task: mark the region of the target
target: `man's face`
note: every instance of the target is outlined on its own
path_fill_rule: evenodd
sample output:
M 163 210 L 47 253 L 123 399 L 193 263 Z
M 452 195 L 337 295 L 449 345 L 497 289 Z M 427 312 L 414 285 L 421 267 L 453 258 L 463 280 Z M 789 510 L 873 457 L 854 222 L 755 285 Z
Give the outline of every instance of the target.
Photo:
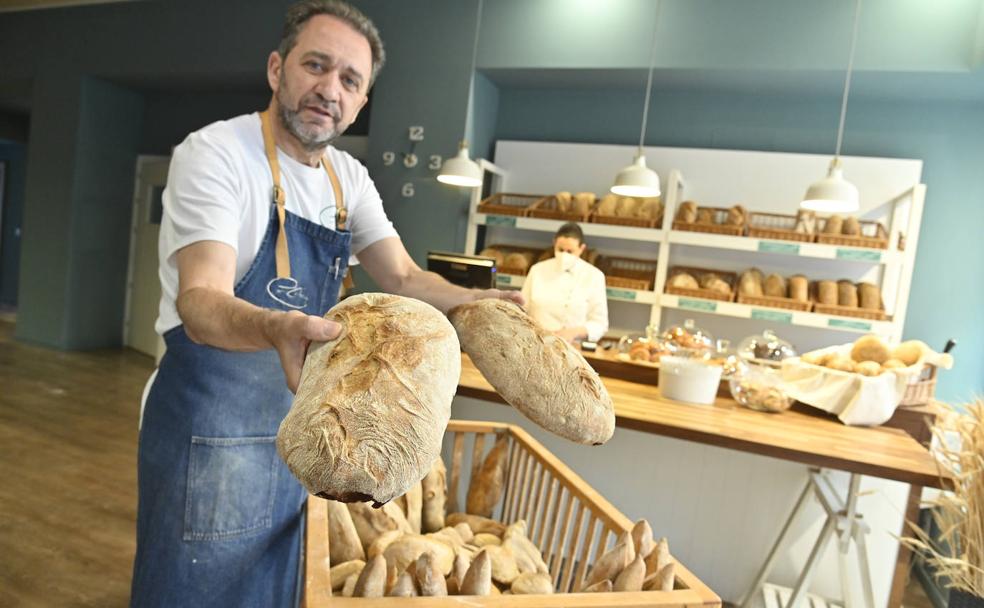
M 280 122 L 307 150 L 322 148 L 348 128 L 366 102 L 372 65 L 371 49 L 365 37 L 343 21 L 331 16 L 319 15 L 312 18 L 304 25 L 297 38 L 296 44 L 283 59 L 274 51 L 268 64 L 268 80 L 276 98 Z
M 586 245 L 580 242 L 577 238 L 562 236 L 554 238 L 554 248 L 555 254 L 563 252 L 570 253 L 576 257 L 580 257 L 584 250 Z

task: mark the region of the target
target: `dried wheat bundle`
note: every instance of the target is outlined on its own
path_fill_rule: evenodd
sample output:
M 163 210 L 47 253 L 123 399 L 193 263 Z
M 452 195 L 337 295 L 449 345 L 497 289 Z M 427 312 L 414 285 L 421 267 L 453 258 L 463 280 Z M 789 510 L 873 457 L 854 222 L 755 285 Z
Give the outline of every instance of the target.
M 932 431 L 939 444 L 938 459 L 943 477 L 952 479 L 952 491 L 943 493 L 928 505 L 934 507 L 933 516 L 940 531 L 939 540 L 943 542 L 947 552 L 943 553 L 934 547 L 928 534 L 910 522 L 916 537 L 902 539 L 903 543 L 923 555 L 936 570 L 937 576 L 949 578 L 951 587 L 984 598 L 984 399 L 978 399 L 967 407 L 963 414 L 952 409 L 938 418 Z M 956 446 L 946 435 L 958 437 L 960 441 Z

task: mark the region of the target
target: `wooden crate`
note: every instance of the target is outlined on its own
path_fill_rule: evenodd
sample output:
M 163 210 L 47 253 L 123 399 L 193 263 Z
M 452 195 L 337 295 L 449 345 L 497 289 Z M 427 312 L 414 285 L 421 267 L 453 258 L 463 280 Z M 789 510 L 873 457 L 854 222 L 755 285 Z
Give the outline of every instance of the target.
M 796 215 L 790 215 L 756 212 L 752 212 L 749 217 L 748 226 L 748 237 L 811 243 L 815 241 L 815 233 L 799 233 L 794 230 L 797 219 Z
M 809 312 L 813 306 L 813 302 L 797 300 L 792 298 L 771 296 L 753 296 L 738 294 L 737 299 L 738 303 L 796 311 Z
M 658 261 L 605 255 L 600 266 L 605 276 L 606 285 L 610 287 L 646 291 L 654 290 L 655 275 Z
M 528 523 L 528 536 L 540 549 L 549 568 L 557 595 L 460 596 L 401 598 L 356 598 L 332 597 L 329 575 L 329 542 L 326 501 L 309 495 L 307 509 L 304 607 L 309 608 L 398 608 L 405 606 L 445 608 L 469 606 L 540 607 L 544 608 L 608 606 L 626 608 L 659 607 L 693 607 L 720 608 L 721 599 L 679 562 L 675 563 L 674 591 L 655 592 L 569 593 L 573 589 L 578 589 L 586 574 L 588 564 L 593 564 L 614 542 L 622 532 L 631 530 L 633 523 L 561 461 L 520 427 L 501 423 L 451 420 L 445 440 L 451 446 L 452 456 L 448 474 L 448 513 L 460 507 L 458 495 L 467 489 L 467 482 L 480 465 L 483 455 L 500 434 L 508 435 L 509 443 L 505 493 L 493 516 L 508 525 L 523 518 Z M 471 452 L 471 470 L 464 471 L 465 454 Z M 471 450 L 466 450 L 466 441 L 471 444 Z
M 537 195 L 506 193 L 496 193 L 480 202 L 477 209 L 479 213 L 498 215 L 508 215 L 524 217 L 528 216 L 529 208 L 535 203 L 544 197 L 544 195 Z
M 861 236 L 853 236 L 838 234 L 824 234 L 822 229 L 826 226 L 827 218 L 819 219 L 818 232 L 816 236 L 816 242 L 825 244 L 882 249 L 888 249 L 888 234 L 881 222 L 860 220 Z
M 733 272 L 702 268 L 682 266 L 675 266 L 668 269 L 665 289 L 666 293 L 687 297 L 691 297 L 723 301 L 732 301 L 736 290 L 737 280 L 737 274 Z M 731 295 L 725 295 L 713 290 L 701 288 L 697 289 L 690 289 L 670 286 L 670 281 L 676 274 L 685 273 L 691 274 L 699 283 L 703 274 L 712 273 L 727 282 L 731 288 Z
M 659 205 L 659 211 L 655 219 L 619 216 L 599 213 L 597 210 L 592 214 L 588 221 L 594 223 L 647 228 L 655 228 L 661 225 L 662 220 L 665 207 L 660 200 Z M 648 199 L 639 199 L 643 201 Z
M 528 216 L 536 218 L 558 220 L 568 222 L 579 222 L 583 223 L 588 221 L 591 214 L 598 204 L 597 196 L 592 202 L 587 213 L 582 214 L 574 212 L 564 212 L 558 209 L 558 202 L 555 195 L 550 195 L 542 198 L 534 203 L 529 210 Z
M 814 313 L 832 315 L 845 316 L 880 321 L 890 320 L 890 316 L 883 310 L 866 309 L 858 307 L 854 307 L 814 303 Z
M 745 232 L 746 226 L 725 225 L 724 222 L 726 220 L 729 209 L 717 207 L 709 207 L 699 206 L 698 213 L 702 210 L 711 210 L 713 218 L 713 223 L 688 223 L 675 220 L 672 225 L 673 230 L 689 231 L 716 234 L 734 236 L 742 236 Z

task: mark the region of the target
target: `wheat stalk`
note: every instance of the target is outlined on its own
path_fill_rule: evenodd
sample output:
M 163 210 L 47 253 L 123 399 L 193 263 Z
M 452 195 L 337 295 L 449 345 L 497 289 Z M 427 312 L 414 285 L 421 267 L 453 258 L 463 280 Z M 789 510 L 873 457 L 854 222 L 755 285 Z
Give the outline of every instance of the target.
M 961 413 L 946 405 L 948 411 L 937 418 L 932 430 L 938 442 L 938 460 L 941 476 L 952 481 L 952 491 L 942 493 L 927 506 L 934 507 L 933 517 L 940 530 L 939 540 L 944 542 L 949 551 L 945 554 L 934 548 L 930 538 L 921 528 L 910 522 L 916 538 L 903 538 L 902 543 L 921 554 L 936 570 L 936 576 L 950 579 L 950 586 L 979 597 L 984 597 L 984 399 L 979 398 Z M 960 440 L 959 447 L 948 446 L 945 435 L 950 433 L 956 434 Z

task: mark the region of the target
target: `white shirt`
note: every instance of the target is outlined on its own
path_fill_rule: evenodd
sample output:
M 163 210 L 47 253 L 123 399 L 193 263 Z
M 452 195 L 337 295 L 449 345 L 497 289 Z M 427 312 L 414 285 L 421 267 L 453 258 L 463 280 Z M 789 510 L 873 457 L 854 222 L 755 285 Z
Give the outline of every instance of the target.
M 197 241 L 214 240 L 230 245 L 237 253 L 235 282 L 239 281 L 253 262 L 268 226 L 271 206 L 272 175 L 265 155 L 259 113 L 253 113 L 214 123 L 189 135 L 174 151 L 163 196 L 163 214 L 159 242 L 160 277 L 162 293 L 156 329 L 161 334 L 181 323 L 175 305 L 178 289 L 178 275 L 175 252 Z M 352 251 L 356 256 L 364 248 L 381 239 L 398 235 L 383 210 L 381 199 L 365 167 L 348 154 L 328 146 L 326 153 L 339 179 L 348 215 L 348 228 L 352 233 Z M 334 230 L 335 224 L 335 201 L 330 179 L 322 166 L 311 167 L 297 161 L 278 149 L 282 186 L 285 191 L 287 211 Z
M 529 270 L 522 289 L 529 313 L 545 330 L 552 331 L 583 326 L 587 329 L 588 340 L 598 341 L 608 329 L 607 298 L 604 273 L 579 257 L 571 269 L 563 270 L 555 257 L 533 265 Z

